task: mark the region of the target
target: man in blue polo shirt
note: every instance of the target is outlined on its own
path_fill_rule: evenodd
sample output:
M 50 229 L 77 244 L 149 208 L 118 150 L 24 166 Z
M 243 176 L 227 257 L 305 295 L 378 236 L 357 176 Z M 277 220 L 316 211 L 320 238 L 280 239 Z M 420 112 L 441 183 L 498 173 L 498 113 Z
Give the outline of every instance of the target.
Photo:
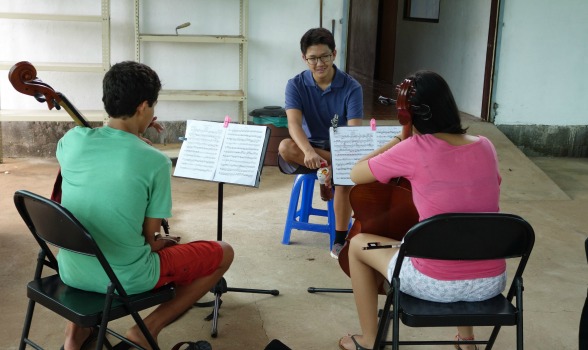
M 338 125 L 358 126 L 362 124 L 363 112 L 363 97 L 361 85 L 352 77 L 339 69 L 333 63 L 336 57 L 335 41 L 331 32 L 323 28 L 314 28 L 307 31 L 302 37 L 300 42 L 302 57 L 309 68 L 288 81 L 285 94 L 285 106 L 290 137 L 280 142 L 278 163 L 282 172 L 289 174 L 294 174 L 314 172 L 321 167 L 321 163 L 331 165 L 331 156 L 329 138 L 329 129 L 334 121 Z M 349 200 L 350 186 L 337 186 L 335 190 L 334 203 L 336 226 L 336 237 L 331 253 L 332 257 L 337 258 L 344 244 L 352 209 Z

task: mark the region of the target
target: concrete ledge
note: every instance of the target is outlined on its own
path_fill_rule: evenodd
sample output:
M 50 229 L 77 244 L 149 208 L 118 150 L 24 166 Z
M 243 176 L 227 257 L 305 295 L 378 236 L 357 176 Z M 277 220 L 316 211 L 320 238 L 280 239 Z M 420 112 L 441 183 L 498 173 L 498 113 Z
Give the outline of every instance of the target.
M 10 157 L 27 157 L 50 158 L 55 156 L 55 152 L 58 140 L 69 130 L 76 125 L 73 121 L 2 121 L 0 129 L 3 135 L 0 135 L 0 141 L 2 141 L 2 156 L 7 158 Z M 160 135 L 153 130 L 149 130 L 144 136 L 156 144 L 180 144 L 178 137 L 185 135 L 185 121 L 176 121 L 172 122 L 161 122 L 165 129 Z M 99 127 L 103 125 L 103 122 L 89 122 L 94 127 Z
M 568 157 L 588 157 L 588 125 L 565 126 L 543 125 L 497 125 L 497 128 L 501 131 L 522 151 L 528 156 L 534 157 L 541 156 Z

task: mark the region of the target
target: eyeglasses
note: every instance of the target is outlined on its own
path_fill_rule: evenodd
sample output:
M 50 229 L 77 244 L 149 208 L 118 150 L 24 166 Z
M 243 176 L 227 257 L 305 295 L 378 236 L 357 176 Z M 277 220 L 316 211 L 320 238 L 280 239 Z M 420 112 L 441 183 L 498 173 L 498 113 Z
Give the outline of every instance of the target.
M 318 57 L 315 57 L 305 58 L 306 62 L 311 65 L 315 65 L 319 63 L 318 62 L 319 58 L 321 62 L 326 64 L 327 63 L 331 62 L 333 54 L 332 53 L 330 54 Z

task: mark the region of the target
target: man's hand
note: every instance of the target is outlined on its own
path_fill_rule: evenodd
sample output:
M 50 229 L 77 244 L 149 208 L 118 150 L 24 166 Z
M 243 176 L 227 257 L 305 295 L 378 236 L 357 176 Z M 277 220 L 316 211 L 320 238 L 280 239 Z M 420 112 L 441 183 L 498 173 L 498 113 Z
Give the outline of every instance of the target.
M 305 154 L 304 160 L 304 164 L 307 168 L 312 169 L 317 169 L 321 167 L 321 163 L 327 163 L 313 148 L 312 150 Z
M 157 117 L 154 117 L 148 127 L 152 127 L 159 133 L 164 130 L 164 127 L 157 122 L 156 123 Z M 140 136 L 139 137 L 140 139 L 150 145 L 153 145 L 153 143 L 148 139 L 144 137 Z
M 152 127 L 159 133 L 164 130 L 164 127 L 160 124 L 157 121 L 156 123 L 157 117 L 154 117 L 151 122 L 148 126 L 149 127 L 147 128 Z
M 181 239 L 182 238 L 178 236 L 164 235 L 159 234 L 161 233 L 156 233 L 158 234 L 155 234 L 155 241 L 163 241 L 164 243 L 164 248 L 167 247 L 175 245 L 179 243 Z

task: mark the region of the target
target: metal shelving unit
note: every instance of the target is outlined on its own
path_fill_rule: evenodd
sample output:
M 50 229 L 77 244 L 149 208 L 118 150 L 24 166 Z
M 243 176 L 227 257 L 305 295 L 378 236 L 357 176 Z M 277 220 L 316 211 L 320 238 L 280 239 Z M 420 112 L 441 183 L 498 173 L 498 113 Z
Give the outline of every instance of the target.
M 101 0 L 101 15 L 74 15 L 54 14 L 32 13 L 12 13 L 0 12 L 0 19 L 10 19 L 50 21 L 89 22 L 101 23 L 102 37 L 102 49 L 101 62 L 40 62 L 31 60 L 38 72 L 43 71 L 76 72 L 82 72 L 105 73 L 110 67 L 111 58 L 110 49 L 110 0 Z M 22 110 L 0 110 L 0 121 L 72 121 L 66 111 Z M 81 111 L 89 121 L 102 121 L 107 117 L 105 111 Z M 8 70 L 17 62 L 0 61 L 0 70 Z
M 110 0 L 101 0 L 101 15 L 89 16 L 91 15 L 73 15 L 51 14 L 27 13 L 8 13 L 0 12 L 0 19 L 20 19 L 31 20 L 89 22 L 97 22 L 102 23 L 102 62 L 98 63 L 44 62 L 33 62 L 38 71 L 88 72 L 106 72 L 110 67 Z M 0 70 L 9 70 L 15 62 L 10 62 L 0 61 Z
M 135 4 L 135 57 L 136 61 L 141 62 L 141 43 L 150 42 L 185 43 L 230 44 L 234 44 L 239 45 L 239 90 L 162 90 L 159 96 L 159 100 L 176 101 L 233 101 L 239 103 L 239 123 L 246 123 L 247 119 L 247 32 L 248 6 L 248 0 L 239 0 L 240 7 L 239 26 L 239 35 L 177 35 L 155 34 L 142 33 L 140 30 L 140 19 L 139 14 L 140 4 L 140 0 L 134 0 Z

